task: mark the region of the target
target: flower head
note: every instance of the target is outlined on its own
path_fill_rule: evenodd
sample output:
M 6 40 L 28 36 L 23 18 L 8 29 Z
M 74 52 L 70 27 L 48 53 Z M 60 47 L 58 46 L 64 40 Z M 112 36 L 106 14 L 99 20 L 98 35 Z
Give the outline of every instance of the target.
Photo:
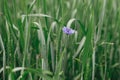
M 65 34 L 70 35 L 75 33 L 75 30 L 72 29 L 68 27 L 63 27 L 62 29 Z

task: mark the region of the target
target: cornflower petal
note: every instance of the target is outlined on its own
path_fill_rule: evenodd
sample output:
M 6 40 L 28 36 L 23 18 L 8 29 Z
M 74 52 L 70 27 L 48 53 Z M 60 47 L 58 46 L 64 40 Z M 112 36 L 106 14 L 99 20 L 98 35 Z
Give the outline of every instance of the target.
M 75 33 L 75 30 L 72 29 L 68 27 L 63 27 L 62 29 L 65 34 L 70 35 Z

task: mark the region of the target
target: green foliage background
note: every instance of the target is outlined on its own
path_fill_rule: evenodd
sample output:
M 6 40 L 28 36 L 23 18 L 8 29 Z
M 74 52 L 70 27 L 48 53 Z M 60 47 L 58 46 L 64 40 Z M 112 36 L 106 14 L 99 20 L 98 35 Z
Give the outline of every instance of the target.
M 120 80 L 120 0 L 1 0 L 0 3 L 0 80 Z M 67 35 L 62 32 L 62 28 L 65 26 L 70 27 L 75 30 L 76 30 L 75 34 Z

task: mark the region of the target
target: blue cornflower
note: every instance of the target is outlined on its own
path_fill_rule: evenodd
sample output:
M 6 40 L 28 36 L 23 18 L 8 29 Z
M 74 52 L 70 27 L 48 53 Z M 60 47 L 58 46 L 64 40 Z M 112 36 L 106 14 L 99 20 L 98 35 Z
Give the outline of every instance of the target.
M 72 29 L 68 27 L 63 27 L 62 29 L 65 34 L 70 35 L 75 33 L 75 30 Z

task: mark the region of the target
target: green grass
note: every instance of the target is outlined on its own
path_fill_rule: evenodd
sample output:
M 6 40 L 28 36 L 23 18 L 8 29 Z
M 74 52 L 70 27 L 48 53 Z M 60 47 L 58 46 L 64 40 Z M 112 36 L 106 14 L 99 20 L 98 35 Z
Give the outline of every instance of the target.
M 120 80 L 120 22 L 120 0 L 1 0 L 0 3 L 0 64 L 0 80 Z M 62 30 L 65 25 L 77 31 L 71 35 L 66 35 Z

